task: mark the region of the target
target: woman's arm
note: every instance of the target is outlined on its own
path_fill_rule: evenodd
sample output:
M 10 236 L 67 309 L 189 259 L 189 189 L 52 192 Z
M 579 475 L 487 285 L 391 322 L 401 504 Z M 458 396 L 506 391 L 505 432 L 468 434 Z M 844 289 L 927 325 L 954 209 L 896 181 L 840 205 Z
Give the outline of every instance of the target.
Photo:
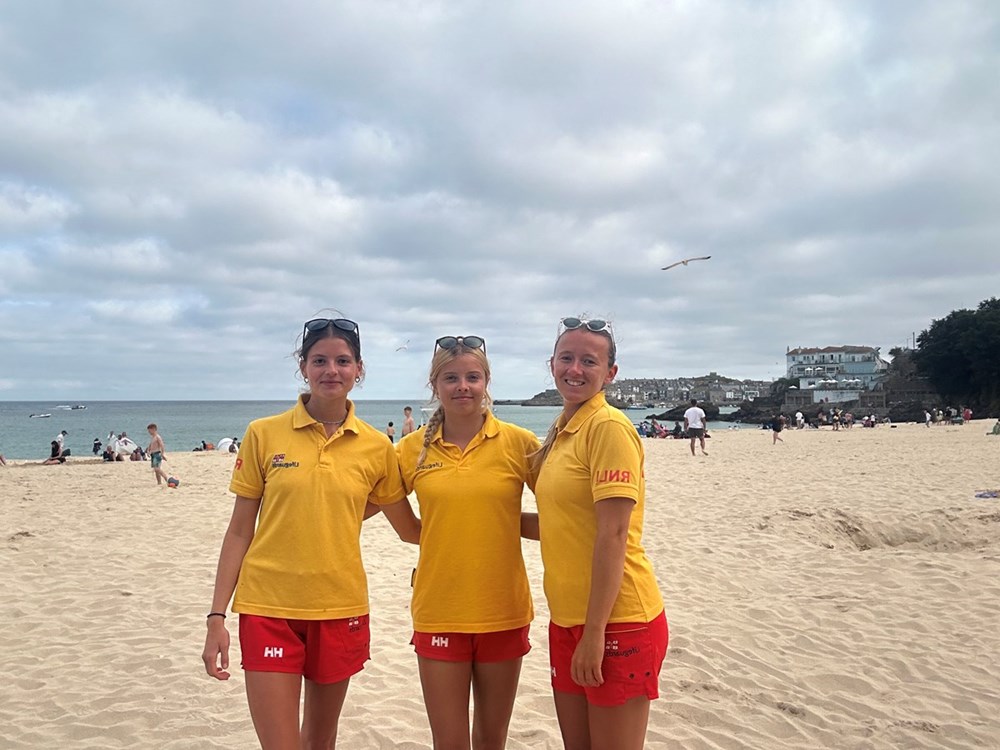
M 539 522 L 537 513 L 522 512 L 520 518 L 520 534 L 523 538 L 536 541 L 540 540 Z
M 244 557 L 255 533 L 256 521 L 261 501 L 237 495 L 231 519 L 223 541 L 218 564 L 210 612 L 225 614 L 235 589 Z M 225 626 L 225 617 L 214 616 L 207 618 L 207 635 L 202 657 L 208 675 L 220 680 L 228 680 L 230 636 Z
M 621 587 L 623 577 L 627 539 L 630 517 L 636 503 L 631 498 L 615 497 L 596 502 L 597 531 L 594 548 L 591 575 L 591 588 L 583 634 L 574 653 L 571 665 L 571 674 L 573 681 L 582 686 L 596 687 L 604 683 L 601 667 L 604 656 L 606 626 Z
M 393 504 L 380 506 L 383 513 L 402 541 L 419 545 L 421 532 L 421 521 L 416 517 L 408 500 L 405 498 Z

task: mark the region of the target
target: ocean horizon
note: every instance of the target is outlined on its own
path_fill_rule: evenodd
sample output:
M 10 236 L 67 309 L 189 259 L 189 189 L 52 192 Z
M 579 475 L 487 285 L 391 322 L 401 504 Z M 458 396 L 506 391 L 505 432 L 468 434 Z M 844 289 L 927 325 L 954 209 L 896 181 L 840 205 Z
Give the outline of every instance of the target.
M 225 437 L 242 439 L 249 423 L 256 419 L 285 411 L 294 404 L 294 399 L 281 400 L 87 401 L 60 403 L 49 401 L 0 401 L 0 454 L 11 460 L 43 460 L 49 456 L 51 442 L 62 430 L 66 430 L 65 446 L 77 457 L 91 457 L 94 438 L 106 443 L 109 432 L 125 433 L 144 449 L 148 443 L 147 423 L 156 423 L 166 445 L 167 452 L 191 451 L 201 446 L 202 441 L 216 443 Z M 399 437 L 404 405 L 412 406 L 418 425 L 427 420 L 421 411 L 428 406 L 424 399 L 402 400 L 353 399 L 359 417 L 383 432 L 392 420 Z M 524 427 L 542 438 L 561 409 L 556 406 L 526 406 L 494 405 L 494 413 L 499 419 Z M 636 424 L 657 409 L 630 409 L 626 413 Z M 709 423 L 710 429 L 726 429 L 728 423 Z

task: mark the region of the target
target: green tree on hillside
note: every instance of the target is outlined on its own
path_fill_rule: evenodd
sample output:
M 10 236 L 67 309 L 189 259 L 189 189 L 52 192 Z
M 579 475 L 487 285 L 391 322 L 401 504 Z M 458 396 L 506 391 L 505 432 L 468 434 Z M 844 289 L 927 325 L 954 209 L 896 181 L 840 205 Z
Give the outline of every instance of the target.
M 918 336 L 914 358 L 919 372 L 931 382 L 941 395 L 956 405 L 967 404 L 980 414 L 984 411 L 991 415 L 1000 414 L 1000 299 L 992 298 L 980 303 L 975 311 L 966 309 L 954 311 L 944 318 L 932 321 L 930 327 Z

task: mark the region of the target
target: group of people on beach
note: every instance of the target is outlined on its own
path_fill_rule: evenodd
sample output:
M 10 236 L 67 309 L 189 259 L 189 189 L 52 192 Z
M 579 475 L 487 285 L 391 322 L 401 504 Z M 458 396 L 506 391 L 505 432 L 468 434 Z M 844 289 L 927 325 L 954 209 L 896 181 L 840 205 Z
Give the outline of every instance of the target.
M 555 712 L 566 748 L 641 749 L 669 638 L 663 603 L 650 561 L 641 543 L 645 497 L 642 444 L 630 419 L 607 403 L 603 391 L 618 372 L 612 326 L 602 319 L 562 318 L 549 366 L 564 407 L 542 443 L 524 428 L 497 419 L 491 411 L 490 364 L 482 336 L 446 334 L 435 341 L 428 382 L 437 407 L 426 424 L 391 443 L 386 434 L 359 419 L 348 394 L 365 376 L 358 324 L 342 317 L 306 321 L 296 358 L 307 389 L 288 412 L 252 421 L 239 450 L 229 489 L 237 496 L 220 554 L 202 658 L 208 675 L 223 681 L 230 677 L 228 611 L 236 612 L 249 710 L 261 746 L 266 749 L 333 748 L 350 679 L 369 658 L 369 603 L 359 539 L 362 521 L 381 512 L 402 541 L 419 545 L 419 559 L 412 581 L 412 640 L 434 748 L 504 748 L 534 611 L 521 545 L 522 538 L 540 541 L 549 612 L 548 639 Z M 522 512 L 521 499 L 525 485 L 536 495 L 537 513 Z M 419 518 L 406 498 L 415 491 Z M 470 726 L 470 691 L 475 705 Z

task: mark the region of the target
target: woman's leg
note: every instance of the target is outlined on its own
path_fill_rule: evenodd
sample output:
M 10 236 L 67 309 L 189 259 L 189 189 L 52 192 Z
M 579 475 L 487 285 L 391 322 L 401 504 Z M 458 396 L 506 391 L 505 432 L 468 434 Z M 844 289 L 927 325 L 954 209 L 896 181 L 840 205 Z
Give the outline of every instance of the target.
M 335 747 L 339 720 L 350 682 L 350 677 L 339 682 L 324 684 L 306 680 L 304 708 L 301 736 L 301 750 L 330 750 Z
M 650 700 L 643 696 L 631 699 L 621 706 L 602 706 L 588 705 L 591 745 L 591 750 L 643 750 L 649 716 Z
M 520 657 L 499 662 L 475 663 L 472 670 L 472 684 L 474 700 L 474 708 L 472 732 L 472 750 L 502 750 L 506 745 L 507 735 L 517 689 L 522 660 Z
M 245 677 L 247 696 L 251 716 L 262 750 L 300 750 L 299 711 L 299 703 L 302 677 L 298 674 L 254 671 L 246 670 Z
M 418 656 L 418 665 L 425 705 L 433 738 L 434 750 L 470 750 L 469 706 L 470 689 L 472 678 L 472 663 L 436 660 Z
M 557 716 L 565 750 L 591 750 L 588 704 L 585 695 L 554 690 L 553 694 Z

